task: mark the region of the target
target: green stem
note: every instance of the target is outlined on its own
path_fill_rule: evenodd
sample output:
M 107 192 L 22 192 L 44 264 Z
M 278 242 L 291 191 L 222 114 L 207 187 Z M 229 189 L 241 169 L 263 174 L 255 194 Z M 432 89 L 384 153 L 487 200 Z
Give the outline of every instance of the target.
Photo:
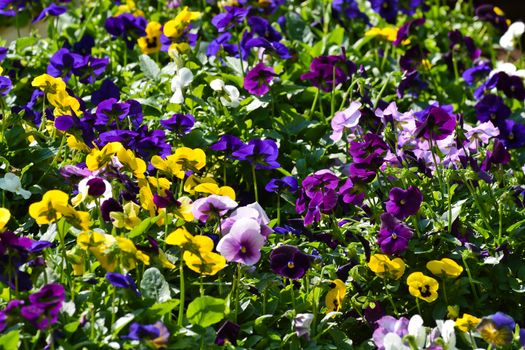
M 255 168 L 255 164 L 252 164 L 251 168 L 253 180 L 254 192 L 255 200 L 258 204 L 259 203 L 258 190 L 257 186 L 257 182 Z
M 297 314 L 295 298 L 294 284 L 292 279 L 289 279 L 290 289 L 291 298 L 293 311 L 294 311 L 294 315 Z
M 316 93 L 313 101 L 311 106 L 309 115 L 310 117 L 313 116 L 314 111 L 316 106 L 316 104 L 319 98 L 320 92 L 320 90 L 318 89 L 316 89 Z
M 239 293 L 241 277 L 241 268 L 240 263 L 237 263 L 237 271 L 235 279 L 235 291 L 234 312 L 234 322 L 237 323 L 238 319 L 239 307 L 240 309 L 239 300 Z
M 180 259 L 180 300 L 179 307 L 178 326 L 181 327 L 183 326 L 184 313 L 185 295 L 185 286 L 184 271 L 183 254 L 183 250 L 181 250 Z
M 478 298 L 478 296 L 476 288 L 475 288 L 470 269 L 466 261 L 466 258 L 462 255 L 461 255 L 464 266 L 468 276 L 470 286 L 475 298 L 477 304 Z
M 443 289 L 443 293 L 446 305 L 448 306 L 449 305 L 447 293 L 446 286 L 446 281 L 445 276 L 443 276 L 442 281 Z

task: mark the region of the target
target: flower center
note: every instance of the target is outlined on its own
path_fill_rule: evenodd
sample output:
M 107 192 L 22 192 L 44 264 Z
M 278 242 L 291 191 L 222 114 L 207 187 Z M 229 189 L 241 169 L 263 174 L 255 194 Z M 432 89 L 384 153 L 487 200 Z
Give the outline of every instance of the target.
M 423 285 L 425 286 L 421 287 L 418 288 L 422 297 L 430 297 L 431 295 L 430 289 L 428 285 Z
M 287 265 L 289 269 L 293 269 L 295 266 L 294 262 L 290 261 L 289 261 Z
M 514 137 L 513 133 L 509 133 L 508 138 L 509 140 L 513 140 L 514 138 Z
M 496 118 L 496 114 L 495 113 L 491 113 L 490 115 L 490 119 L 495 120 Z
M 244 246 L 242 246 L 240 250 L 242 254 L 243 253 L 246 253 L 247 252 L 247 248 Z
M 397 240 L 397 236 L 398 237 L 396 233 L 392 233 L 391 238 L 395 240 L 396 238 Z
M 400 202 L 401 205 L 405 205 L 406 204 L 406 200 L 405 199 L 401 199 Z

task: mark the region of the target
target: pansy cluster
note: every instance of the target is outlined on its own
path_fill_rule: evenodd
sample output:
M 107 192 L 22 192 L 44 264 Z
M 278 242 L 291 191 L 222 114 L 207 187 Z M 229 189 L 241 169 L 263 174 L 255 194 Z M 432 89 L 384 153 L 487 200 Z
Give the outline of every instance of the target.
M 525 65 L 521 44 L 525 24 L 508 19 L 501 8 L 475 0 L 454 3 L 419 0 L 339 0 L 325 1 L 243 0 L 231 1 L 141 0 L 78 2 L 42 0 L 0 1 L 0 288 L 0 348 L 46 348 L 179 349 L 183 348 L 310 349 L 517 349 L 525 347 L 524 289 L 525 141 Z

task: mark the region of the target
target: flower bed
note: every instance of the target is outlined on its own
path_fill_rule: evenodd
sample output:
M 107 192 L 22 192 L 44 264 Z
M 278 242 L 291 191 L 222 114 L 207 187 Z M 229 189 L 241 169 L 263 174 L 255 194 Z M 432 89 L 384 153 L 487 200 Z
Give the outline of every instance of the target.
M 518 349 L 525 346 L 525 177 L 524 62 L 519 42 L 525 29 L 523 22 L 511 23 L 498 7 L 460 1 L 451 8 L 438 1 L 351 0 L 125 1 L 100 0 L 88 2 L 0 1 L 0 19 L 15 39 L 0 41 L 0 344 L 5 349 L 147 348 L 360 349 Z M 31 21 L 44 27 L 47 35 L 16 33 Z

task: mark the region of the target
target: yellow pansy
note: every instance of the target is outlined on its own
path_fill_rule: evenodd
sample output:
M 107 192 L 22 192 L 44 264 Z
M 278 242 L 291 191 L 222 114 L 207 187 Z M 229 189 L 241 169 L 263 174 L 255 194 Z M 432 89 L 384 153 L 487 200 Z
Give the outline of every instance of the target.
M 161 28 L 162 27 L 160 23 L 155 21 L 150 21 L 145 30 L 147 36 L 138 38 L 138 45 L 141 50 L 143 54 L 148 54 L 155 53 L 160 51 L 161 47 L 160 37 L 162 33 Z
M 460 309 L 458 305 L 448 305 L 447 308 L 447 318 L 454 320 L 456 320 L 459 316 L 459 309 Z
M 68 134 L 67 139 L 67 144 L 70 149 L 77 150 L 85 152 L 89 152 L 92 150 L 83 142 L 78 140 L 74 135 L 70 134 Z
M 444 258 L 440 260 L 435 260 L 429 261 L 426 265 L 427 269 L 431 271 L 434 275 L 438 276 L 443 277 L 457 278 L 463 271 L 463 267 L 458 264 L 453 260 L 448 258 Z
M 48 98 L 50 103 L 55 107 L 53 114 L 56 116 L 69 115 L 73 114 L 78 116 L 83 113 L 80 110 L 80 104 L 76 97 L 71 96 L 65 91 L 59 91 L 55 94 L 48 94 Z
M 62 209 L 61 214 L 65 217 L 67 222 L 76 228 L 82 230 L 88 230 L 90 225 L 90 216 L 89 212 L 75 210 L 74 208 L 68 205 Z
M 176 217 L 183 220 L 187 222 L 193 221 L 194 220 L 194 216 L 192 210 L 192 200 L 188 197 L 183 196 L 177 199 L 177 204 L 175 208 L 174 213 Z
M 92 149 L 91 153 L 86 157 L 86 164 L 89 170 L 93 171 L 101 168 L 107 165 L 111 160 L 114 155 L 116 155 L 119 150 L 123 148 L 122 144 L 119 142 L 111 142 L 107 144 L 100 150 L 97 148 Z
M 337 280 L 332 281 L 331 288 L 328 292 L 325 298 L 325 302 L 327 307 L 327 312 L 338 311 L 341 309 L 345 297 L 346 291 L 346 287 L 343 281 L 339 279 L 335 279 Z
M 464 313 L 461 318 L 456 319 L 455 324 L 456 327 L 463 332 L 469 332 L 475 330 L 476 326 L 481 322 L 481 319 L 469 314 Z
M 67 252 L 67 261 L 71 264 L 73 271 L 73 275 L 76 276 L 80 276 L 84 274 L 85 270 L 85 266 L 84 262 L 85 258 L 84 254 L 80 249 L 79 251 L 77 246 L 74 249 Z
M 36 77 L 32 80 L 31 86 L 36 87 L 47 94 L 54 95 L 58 94 L 60 92 L 65 92 L 66 88 L 66 85 L 62 78 L 56 78 L 48 74 L 43 74 Z
M 236 199 L 236 195 L 234 189 L 228 186 L 224 186 L 220 187 L 217 184 L 213 183 L 201 183 L 192 189 L 196 192 L 226 196 L 234 200 Z
M 203 168 L 206 164 L 206 156 L 203 150 L 198 148 L 194 149 L 186 147 L 181 147 L 176 150 L 174 154 L 163 159 L 159 156 L 153 156 L 151 160 L 152 165 L 159 170 L 181 179 L 183 179 L 187 170 L 197 171 Z
M 122 260 L 121 261 L 124 266 L 122 266 L 128 270 L 133 270 L 136 266 L 136 261 L 138 260 L 142 262 L 146 265 L 149 265 L 150 257 L 142 252 L 143 251 L 138 250 L 130 239 L 123 237 L 116 237 L 117 244 L 123 254 L 121 255 Z
M 126 3 L 122 5 L 118 6 L 118 10 L 115 16 L 117 16 L 124 13 L 130 13 L 134 15 L 135 17 L 140 16 L 144 16 L 144 12 L 136 7 L 135 1 L 131 0 L 126 0 Z
M 153 201 L 153 193 L 150 188 L 149 184 L 145 181 L 141 182 L 139 182 L 140 189 L 139 190 L 139 201 L 141 205 L 141 207 L 149 212 L 150 217 L 152 217 L 156 215 L 157 207 Z
M 407 277 L 407 282 L 409 289 L 410 294 L 429 303 L 434 301 L 438 298 L 438 294 L 439 284 L 434 278 L 426 276 L 420 272 L 414 272 Z
M 148 180 L 151 185 L 152 186 L 157 189 L 157 193 L 164 193 L 165 190 L 169 190 L 171 187 L 171 183 L 168 179 L 161 177 L 158 178 L 151 176 L 147 178 L 149 179 Z
M 123 212 L 118 212 L 114 211 L 109 214 L 110 217 L 114 226 L 118 228 L 125 228 L 131 230 L 139 224 L 140 224 L 141 220 L 138 216 L 140 209 L 139 205 L 133 202 L 129 202 L 123 206 Z
M 116 152 L 117 157 L 122 164 L 126 166 L 129 171 L 133 172 L 134 176 L 140 179 L 145 178 L 144 174 L 147 169 L 145 161 L 140 158 L 136 157 L 132 150 L 128 150 L 123 147 Z
M 67 194 L 59 190 L 50 190 L 45 193 L 41 201 L 31 204 L 29 208 L 29 212 L 30 216 L 36 220 L 36 223 L 40 225 L 47 224 L 54 222 L 61 218 L 63 213 L 66 209 L 68 207 L 69 197 Z
M 402 277 L 404 273 L 405 269 L 405 264 L 402 259 L 398 258 L 391 260 L 387 255 L 381 254 L 375 254 L 371 256 L 368 266 L 371 270 L 379 276 L 385 278 L 391 278 L 396 280 Z
M 397 36 L 397 33 L 398 29 L 394 27 L 387 27 L 383 28 L 373 27 L 366 32 L 365 33 L 365 37 L 379 37 L 387 40 L 392 42 L 396 40 Z
M 0 65 L 0 75 L 3 73 L 3 69 Z
M 179 38 L 184 32 L 184 31 L 188 26 L 190 22 L 201 17 L 201 13 L 199 12 L 188 11 L 188 7 L 184 7 L 182 11 L 175 17 L 176 18 L 165 23 L 163 31 L 165 36 L 170 38 L 175 39 Z
M 214 275 L 221 270 L 226 266 L 226 259 L 219 254 L 213 252 L 209 252 L 198 255 L 194 254 L 189 251 L 185 251 L 183 255 L 183 259 L 187 266 L 192 270 L 200 274 L 207 275 Z
M 9 210 L 5 208 L 1 207 L 0 208 L 0 231 L 1 233 L 4 229 L 7 223 L 10 219 L 11 215 Z
M 210 183 L 216 184 L 216 182 L 213 178 L 209 177 L 200 177 L 194 174 L 192 174 L 185 180 L 184 185 L 184 191 L 192 195 L 196 194 L 194 189 L 197 185 L 201 184 Z

